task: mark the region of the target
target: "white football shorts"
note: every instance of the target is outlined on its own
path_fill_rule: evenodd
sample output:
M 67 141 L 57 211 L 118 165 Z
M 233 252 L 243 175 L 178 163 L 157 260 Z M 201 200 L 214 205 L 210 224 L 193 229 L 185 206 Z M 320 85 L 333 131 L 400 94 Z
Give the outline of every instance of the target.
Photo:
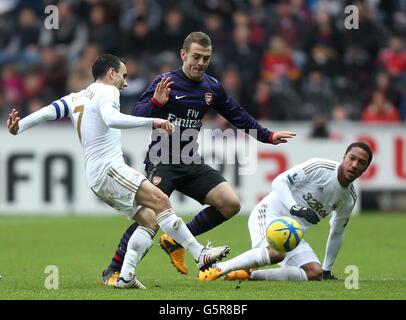
M 100 185 L 92 188 L 92 191 L 102 200 L 107 204 L 118 211 L 121 214 L 126 216 L 131 220 L 141 207 L 135 202 L 135 196 L 141 183 L 148 179 L 139 172 L 124 164 L 119 164 L 121 165 L 111 167 L 108 171 L 104 179 Z
M 266 232 L 268 227 L 272 221 L 278 218 L 282 215 L 287 215 L 285 214 L 278 214 L 269 202 L 266 203 L 261 201 L 252 211 L 249 217 L 248 226 L 251 238 L 252 248 L 268 247 L 268 243 L 266 239 Z M 316 262 L 320 264 L 320 261 L 309 244 L 303 238 L 298 246 L 294 250 L 287 252 L 285 259 L 278 265 L 284 266 L 286 265 L 299 267 L 310 262 Z

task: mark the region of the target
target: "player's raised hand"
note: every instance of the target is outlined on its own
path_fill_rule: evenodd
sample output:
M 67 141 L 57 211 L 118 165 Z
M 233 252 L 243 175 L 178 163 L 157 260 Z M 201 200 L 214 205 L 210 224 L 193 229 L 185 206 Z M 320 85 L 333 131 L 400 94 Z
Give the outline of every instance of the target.
M 154 92 L 153 99 L 163 106 L 164 105 L 168 102 L 170 93 L 171 91 L 171 87 L 173 83 L 173 82 L 170 77 L 166 78 L 164 76 L 158 84 Z
M 18 115 L 18 111 L 13 108 L 7 120 L 7 127 L 9 131 L 11 134 L 16 135 L 19 129 L 19 124 L 20 118 Z
M 163 130 L 169 134 L 172 134 L 173 130 L 174 132 L 175 126 L 168 120 L 161 119 L 157 118 L 154 118 L 153 122 L 153 126 L 154 128 L 158 128 Z
M 286 140 L 292 138 L 297 135 L 296 134 L 296 133 L 289 131 L 276 131 L 278 132 L 274 132 L 272 136 L 272 140 L 271 143 L 275 145 L 282 143 L 287 143 L 288 141 Z

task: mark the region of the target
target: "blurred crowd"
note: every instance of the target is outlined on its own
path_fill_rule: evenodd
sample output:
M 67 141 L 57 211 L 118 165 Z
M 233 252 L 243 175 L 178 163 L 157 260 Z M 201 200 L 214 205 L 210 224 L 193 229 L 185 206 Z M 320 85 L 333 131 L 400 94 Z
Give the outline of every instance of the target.
M 218 78 L 229 94 L 259 120 L 283 121 L 300 120 L 315 123 L 315 135 L 323 136 L 324 124 L 329 121 L 399 122 L 406 121 L 406 0 L 371 0 L 357 1 L 335 0 L 74 0 L 0 0 L 0 117 L 4 120 L 12 105 L 17 107 L 23 116 L 70 92 L 81 90 L 93 81 L 90 68 L 96 57 L 102 53 L 112 53 L 126 59 L 128 71 L 128 87 L 122 94 L 122 111 L 128 113 L 156 74 L 181 67 L 179 52 L 186 34 L 193 31 L 205 31 L 213 40 L 213 54 L 208 73 Z M 356 5 L 359 13 L 358 29 L 345 29 L 345 5 Z M 43 10 L 48 5 L 57 5 L 59 13 L 59 29 L 47 29 L 44 24 L 48 15 Z

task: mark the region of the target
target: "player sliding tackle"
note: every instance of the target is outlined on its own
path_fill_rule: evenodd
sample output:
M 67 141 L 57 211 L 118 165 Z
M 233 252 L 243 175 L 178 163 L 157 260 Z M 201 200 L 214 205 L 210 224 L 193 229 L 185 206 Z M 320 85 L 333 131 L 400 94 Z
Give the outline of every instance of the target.
M 346 227 L 357 198 L 352 182 L 361 176 L 368 167 L 372 159 L 372 152 L 367 144 L 360 142 L 356 142 L 349 145 L 341 163 L 325 159 L 315 158 L 298 165 L 278 176 L 272 183 L 273 191 L 256 206 L 251 213 L 248 224 L 253 248 L 228 261 L 218 263 L 211 268 L 199 274 L 199 279 L 203 281 L 214 280 L 225 274 L 227 280 L 309 280 L 336 279 L 332 273 L 332 268 L 342 244 Z M 323 218 L 333 212 L 330 222 L 330 231 L 327 242 L 323 267 L 309 244 L 303 239 L 294 250 L 285 254 L 272 249 L 266 239 L 267 226 L 280 217 L 290 213 L 301 225 L 304 230 L 318 223 Z M 276 263 L 280 263 L 281 268 L 250 271 L 250 269 Z
M 192 254 L 200 269 L 224 257 L 229 251 L 229 246 L 224 246 L 213 248 L 205 247 L 198 243 L 181 219 L 177 217 L 172 207 L 168 196 L 150 182 L 140 173 L 125 164 L 121 147 L 121 129 L 128 129 L 144 126 L 162 129 L 170 135 L 175 127 L 167 120 L 156 118 L 148 118 L 131 116 L 120 113 L 119 92 L 127 86 L 126 78 L 127 72 L 125 64 L 116 56 L 105 54 L 99 57 L 92 67 L 92 72 L 95 82 L 85 89 L 77 93 L 72 93 L 33 113 L 21 120 L 18 116 L 18 112 L 14 109 L 10 113 L 7 122 L 8 129 L 11 134 L 16 135 L 46 120 L 55 120 L 70 117 L 77 132 L 84 151 L 86 176 L 89 187 L 99 198 L 118 211 L 132 219 L 136 220 L 140 227 L 137 229 L 127 247 L 128 252 L 120 276 L 114 285 L 119 288 L 145 288 L 135 276 L 135 268 L 152 245 L 152 240 L 157 230 L 157 223 L 162 230 L 188 250 Z

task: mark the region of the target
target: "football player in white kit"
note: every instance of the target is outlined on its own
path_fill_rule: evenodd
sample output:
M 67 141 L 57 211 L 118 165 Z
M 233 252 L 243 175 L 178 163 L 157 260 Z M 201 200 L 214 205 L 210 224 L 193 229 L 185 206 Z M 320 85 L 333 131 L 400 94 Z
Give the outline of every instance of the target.
M 167 120 L 132 116 L 120 113 L 119 91 L 124 89 L 127 85 L 126 79 L 127 71 L 125 64 L 115 55 L 105 54 L 98 57 L 92 68 L 92 72 L 95 82 L 85 89 L 79 92 L 70 94 L 35 112 L 20 120 L 17 110 L 13 109 L 9 115 L 7 122 L 8 129 L 11 134 L 16 135 L 46 120 L 55 120 L 70 117 L 76 130 L 84 152 L 86 178 L 89 186 L 94 193 L 106 203 L 121 213 L 138 222 L 140 226 L 130 239 L 123 267 L 115 286 L 119 288 L 145 288 L 135 276 L 135 268 L 152 245 L 154 236 L 159 226 L 166 233 L 187 249 L 194 257 L 199 269 L 203 268 L 223 257 L 230 251 L 228 246 L 214 247 L 205 247 L 198 243 L 180 218 L 176 216 L 167 195 L 154 185 L 143 175 L 125 164 L 121 147 L 121 129 L 127 129 L 145 126 L 162 129 L 170 135 L 175 127 Z M 143 208 L 151 208 L 154 213 Z
M 344 232 L 357 198 L 352 182 L 361 176 L 368 167 L 372 159 L 372 152 L 367 144 L 360 142 L 354 142 L 348 146 L 341 163 L 324 159 L 314 158 L 302 163 L 279 175 L 272 183 L 273 191 L 264 198 L 253 210 L 250 215 L 248 225 L 253 249 L 247 251 L 232 259 L 217 264 L 205 271 L 199 273 L 199 279 L 203 281 L 212 281 L 225 274 L 227 280 L 306 280 L 336 279 L 332 272 L 332 268 L 343 241 Z M 323 266 L 320 262 L 310 245 L 303 239 L 295 249 L 285 254 L 273 250 L 268 244 L 266 238 L 267 226 L 280 216 L 292 216 L 299 222 L 304 230 L 317 223 L 332 212 L 330 227 Z M 254 268 L 279 263 L 281 267 L 274 269 L 255 270 L 250 272 L 250 268 Z

